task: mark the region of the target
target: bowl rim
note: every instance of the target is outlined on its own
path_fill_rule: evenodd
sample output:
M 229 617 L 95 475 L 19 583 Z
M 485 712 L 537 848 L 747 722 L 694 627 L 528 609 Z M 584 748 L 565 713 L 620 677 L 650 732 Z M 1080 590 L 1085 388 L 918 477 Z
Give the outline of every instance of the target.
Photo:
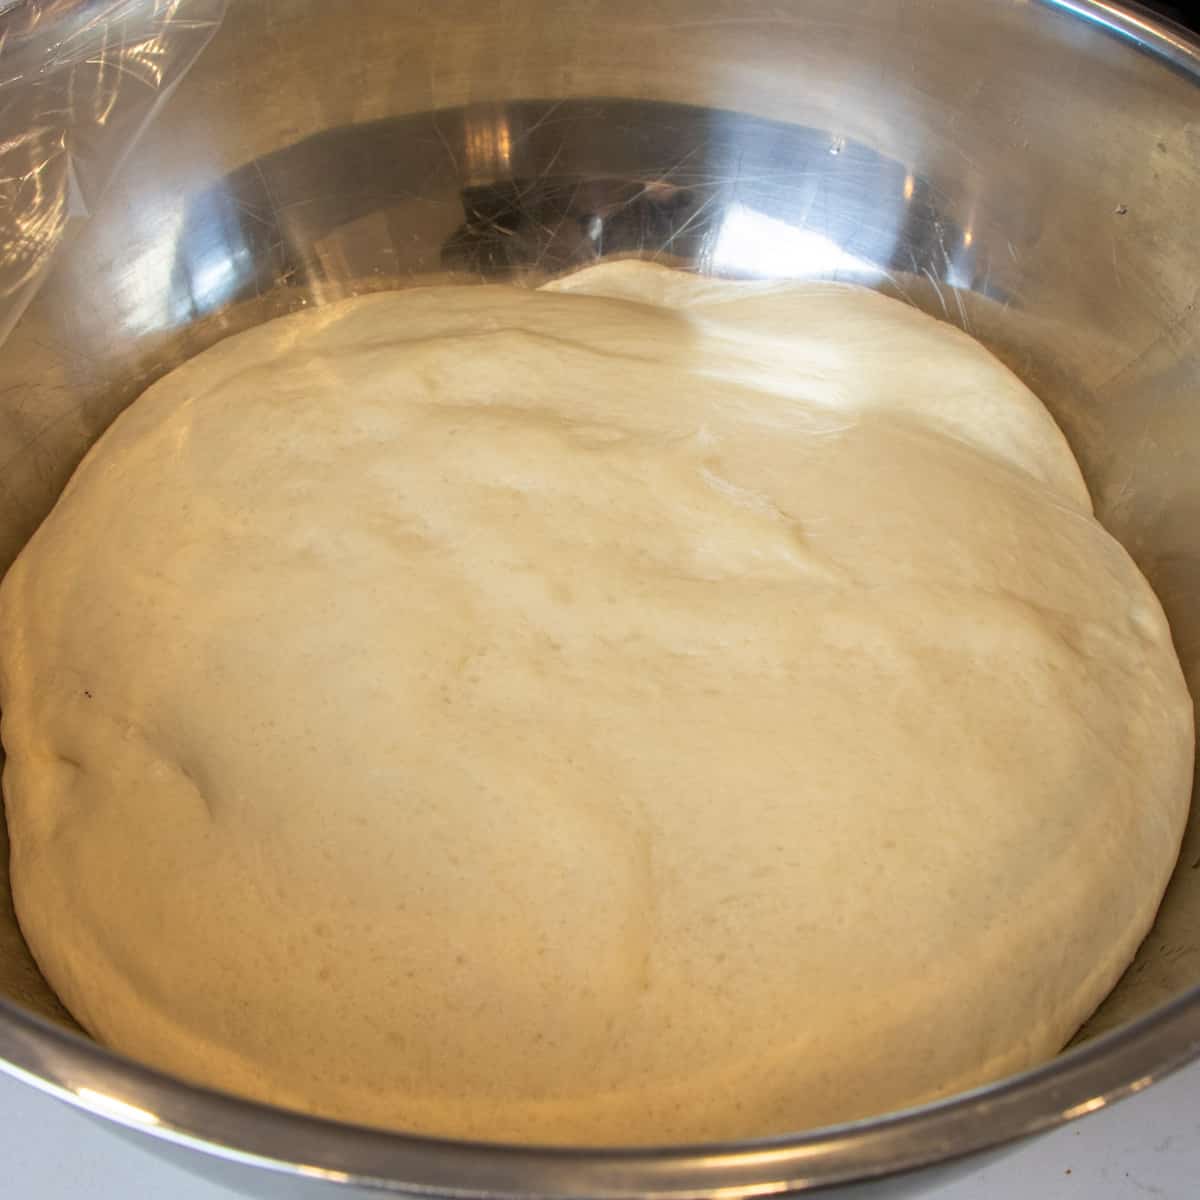
M 1056 1127 L 1132 1095 L 1200 1056 L 1200 983 L 1137 1019 L 1088 1041 L 1030 1070 L 943 1100 L 874 1118 L 766 1139 L 699 1145 L 622 1148 L 546 1147 L 450 1140 L 358 1126 L 302 1113 L 192 1084 L 123 1055 L 0 997 L 0 1070 L 102 1119 L 210 1156 L 295 1176 L 435 1196 L 585 1196 L 615 1200 L 639 1197 L 751 1197 L 862 1182 L 938 1165 Z M 1171 65 L 1200 86 L 1200 38 L 1137 4 L 1105 0 L 1036 0 L 1037 6 L 1082 20 Z
M 608 1148 L 553 1147 L 465 1141 L 407 1134 L 308 1115 L 188 1082 L 141 1063 L 0 998 L 0 1070 L 93 1115 L 179 1146 L 242 1164 L 308 1178 L 437 1196 L 641 1198 L 755 1197 L 859 1183 L 942 1164 L 1055 1128 L 1141 1091 L 1200 1056 L 1200 984 L 1135 1021 L 1097 1037 L 1023 1073 L 933 1103 L 864 1120 L 787 1135 L 729 1143 Z

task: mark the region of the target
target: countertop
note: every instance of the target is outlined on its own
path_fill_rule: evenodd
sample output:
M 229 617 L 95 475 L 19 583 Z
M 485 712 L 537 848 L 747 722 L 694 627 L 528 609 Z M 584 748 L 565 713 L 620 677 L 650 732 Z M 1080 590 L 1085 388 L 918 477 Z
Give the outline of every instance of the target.
M 930 1190 L 932 1200 L 1144 1200 L 1188 1200 L 1200 1193 L 1200 1066 L 1199 1062 L 1109 1109 L 1101 1111 L 1020 1147 L 965 1179 Z M 166 1196 L 174 1200 L 235 1200 L 237 1193 L 200 1181 L 116 1138 L 60 1103 L 7 1076 L 0 1076 L 0 1195 L 17 1200 L 139 1200 Z

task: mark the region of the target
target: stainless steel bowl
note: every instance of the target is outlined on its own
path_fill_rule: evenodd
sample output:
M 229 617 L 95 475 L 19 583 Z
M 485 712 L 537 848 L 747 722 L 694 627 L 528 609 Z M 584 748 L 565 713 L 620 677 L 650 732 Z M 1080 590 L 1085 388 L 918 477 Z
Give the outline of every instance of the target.
M 6 564 L 48 509 L 81 454 L 119 410 L 159 374 L 224 335 L 285 311 L 363 290 L 461 278 L 531 282 L 602 255 L 639 254 L 730 275 L 835 276 L 869 281 L 965 327 L 992 347 L 1051 405 L 1083 464 L 1101 516 L 1137 558 L 1165 603 L 1194 695 L 1200 679 L 1200 46 L 1136 10 L 1096 0 L 603 0 L 445 0 L 441 2 L 234 0 L 222 29 L 74 242 L 0 354 L 0 567 Z M 846 1185 L 845 1194 L 911 1194 L 976 1154 L 1080 1116 L 1148 1085 L 1200 1051 L 1200 825 L 1194 821 L 1156 926 L 1124 980 L 1070 1050 L 1045 1067 L 931 1107 L 758 1144 L 609 1152 L 448 1143 L 337 1125 L 193 1087 L 99 1047 L 79 1034 L 35 970 L 0 888 L 0 1066 L 257 1195 L 304 1196 L 338 1188 L 453 1195 L 738 1196 Z

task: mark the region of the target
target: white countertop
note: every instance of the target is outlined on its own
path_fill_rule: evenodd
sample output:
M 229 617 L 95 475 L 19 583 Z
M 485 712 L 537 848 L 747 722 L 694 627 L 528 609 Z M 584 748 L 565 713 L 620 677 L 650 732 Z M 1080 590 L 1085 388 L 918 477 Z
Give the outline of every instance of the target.
M 1096 1113 L 1022 1147 L 963 1180 L 929 1192 L 937 1200 L 1144 1200 L 1187 1200 L 1200 1195 L 1200 1062 L 1110 1109 Z M 238 1200 L 238 1194 L 194 1178 L 117 1139 L 63 1105 L 6 1076 L 0 1075 L 0 1195 L 18 1200 L 136 1200 L 146 1197 L 169 1197 L 173 1200 Z

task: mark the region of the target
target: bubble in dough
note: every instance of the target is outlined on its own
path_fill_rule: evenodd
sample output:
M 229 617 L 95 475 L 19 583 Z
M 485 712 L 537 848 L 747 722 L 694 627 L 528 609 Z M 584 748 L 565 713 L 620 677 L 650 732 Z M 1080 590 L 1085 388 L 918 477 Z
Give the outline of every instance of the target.
M 542 290 L 444 286 L 350 299 L 232 336 L 156 382 L 95 446 L 0 588 L 0 686 L 15 904 L 37 962 L 72 1013 L 101 1041 L 191 1079 L 319 1114 L 440 1135 L 560 1143 L 686 1142 L 793 1130 L 931 1099 L 1025 1067 L 1055 1053 L 1116 981 L 1148 929 L 1175 860 L 1188 804 L 1193 753 L 1191 705 L 1160 606 L 1125 551 L 1096 523 L 1077 465 L 1045 408 L 972 339 L 897 302 L 846 285 L 732 285 L 628 262 L 595 267 Z

